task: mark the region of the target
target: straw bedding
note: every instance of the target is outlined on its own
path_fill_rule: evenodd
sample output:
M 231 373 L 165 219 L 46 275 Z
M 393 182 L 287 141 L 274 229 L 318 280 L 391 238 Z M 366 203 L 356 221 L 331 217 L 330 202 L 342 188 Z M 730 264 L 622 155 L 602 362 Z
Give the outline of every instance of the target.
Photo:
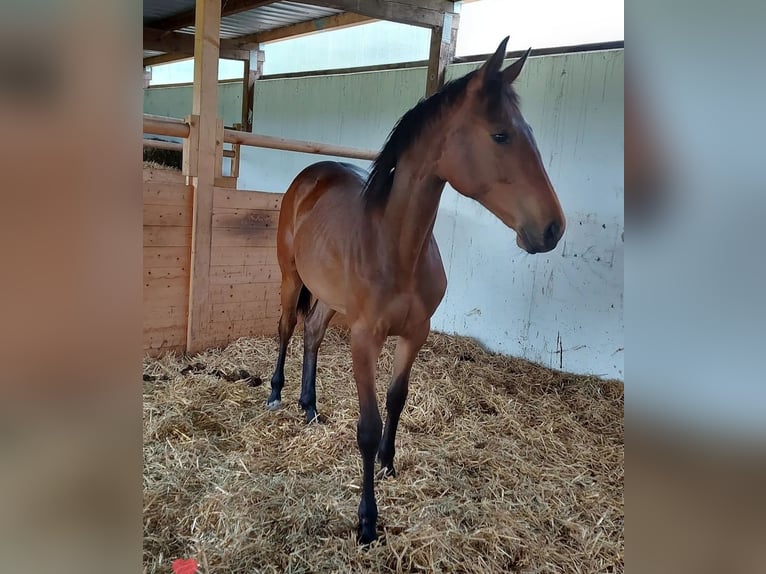
M 358 548 L 355 537 L 361 478 L 361 463 L 355 439 L 357 404 L 346 331 L 331 327 L 320 351 L 317 384 L 318 409 L 325 422 L 306 426 L 298 404 L 302 343 L 299 333 L 291 341 L 282 411 L 264 410 L 277 344 L 272 337 L 240 339 L 224 350 L 212 350 L 191 358 L 171 356 L 144 362 L 144 559 L 146 572 L 170 572 L 173 558 L 197 558 L 201 572 L 450 572 L 599 573 L 624 571 L 623 496 L 623 383 L 561 373 L 521 360 L 488 353 L 470 339 L 431 333 L 413 368 L 408 402 L 397 435 L 396 478 L 376 481 L 380 540 L 367 549 Z M 378 369 L 378 397 L 382 408 L 392 363 L 394 339 L 385 346 Z

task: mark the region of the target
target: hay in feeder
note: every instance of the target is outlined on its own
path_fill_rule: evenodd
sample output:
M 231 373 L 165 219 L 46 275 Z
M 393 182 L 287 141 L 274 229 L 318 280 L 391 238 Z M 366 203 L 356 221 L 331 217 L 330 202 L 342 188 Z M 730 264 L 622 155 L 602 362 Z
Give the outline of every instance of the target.
M 188 359 L 172 356 L 144 362 L 144 559 L 147 572 L 169 572 L 173 558 L 197 558 L 202 572 L 498 572 L 571 573 L 624 572 L 623 495 L 623 383 L 560 373 L 522 360 L 487 353 L 471 339 L 432 333 L 416 360 L 397 438 L 396 478 L 376 482 L 380 540 L 365 550 L 357 546 L 355 537 L 361 478 L 361 462 L 356 443 L 357 398 L 346 331 L 331 327 L 320 350 L 317 383 L 318 409 L 325 423 L 306 426 L 298 404 L 302 347 L 300 334 L 291 341 L 282 410 L 273 413 L 264 409 L 277 348 L 274 338 L 242 338 L 223 350 L 212 350 Z M 378 395 L 381 409 L 392 365 L 394 342 L 391 338 L 379 360 Z M 219 376 L 242 369 L 266 382 L 256 387 Z
M 182 152 L 179 150 L 170 150 L 144 146 L 143 151 L 143 157 L 144 167 L 158 167 L 180 171 L 182 167 Z

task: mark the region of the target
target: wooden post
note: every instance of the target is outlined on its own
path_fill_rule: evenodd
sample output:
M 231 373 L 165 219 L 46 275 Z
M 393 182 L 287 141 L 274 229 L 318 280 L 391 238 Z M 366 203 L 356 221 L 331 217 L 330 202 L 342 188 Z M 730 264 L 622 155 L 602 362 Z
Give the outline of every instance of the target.
M 144 67 L 143 72 L 144 89 L 145 89 L 149 88 L 151 80 L 152 80 L 152 71 L 151 67 Z
M 446 68 L 454 58 L 459 18 L 458 13 L 444 13 L 442 26 L 432 27 L 426 85 L 426 96 L 430 96 L 441 88 L 444 84 Z
M 256 80 L 262 75 L 263 65 L 265 58 L 265 53 L 257 48 L 260 47 L 256 44 L 251 47 L 249 59 L 244 61 L 243 93 L 242 102 L 242 123 L 244 131 L 248 132 L 252 132 L 253 126 L 253 117 L 255 84 Z
M 217 117 L 219 39 L 221 0 L 196 0 L 195 40 L 194 49 L 195 56 L 192 117 L 196 116 L 197 124 L 192 123 L 190 141 L 195 142 L 187 148 L 194 157 L 184 164 L 194 168 L 188 174 L 194 190 L 189 304 L 186 349 L 187 353 L 192 354 L 204 349 L 207 341 L 205 336 L 211 317 L 211 306 L 209 300 L 213 193 L 219 155 L 216 144 L 219 128 Z

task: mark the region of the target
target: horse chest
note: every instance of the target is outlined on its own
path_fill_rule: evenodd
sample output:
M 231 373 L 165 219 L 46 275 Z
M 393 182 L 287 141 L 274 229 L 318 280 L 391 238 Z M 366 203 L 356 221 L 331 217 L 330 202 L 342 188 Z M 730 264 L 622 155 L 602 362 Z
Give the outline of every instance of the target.
M 432 316 L 442 298 L 443 290 L 433 288 L 433 284 L 426 285 L 419 284 L 408 289 L 400 291 L 390 296 L 384 307 L 384 319 L 389 326 L 389 335 L 397 335 L 406 333 L 413 327 L 421 324 Z

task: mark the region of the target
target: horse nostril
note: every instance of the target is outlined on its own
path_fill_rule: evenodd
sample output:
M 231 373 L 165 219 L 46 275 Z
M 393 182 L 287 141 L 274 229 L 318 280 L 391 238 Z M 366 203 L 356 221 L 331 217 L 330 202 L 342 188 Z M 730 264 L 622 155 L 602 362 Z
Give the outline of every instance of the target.
M 558 221 L 552 221 L 546 229 L 544 233 L 544 241 L 546 248 L 552 249 L 556 244 L 560 236 L 560 232 L 561 228 Z

